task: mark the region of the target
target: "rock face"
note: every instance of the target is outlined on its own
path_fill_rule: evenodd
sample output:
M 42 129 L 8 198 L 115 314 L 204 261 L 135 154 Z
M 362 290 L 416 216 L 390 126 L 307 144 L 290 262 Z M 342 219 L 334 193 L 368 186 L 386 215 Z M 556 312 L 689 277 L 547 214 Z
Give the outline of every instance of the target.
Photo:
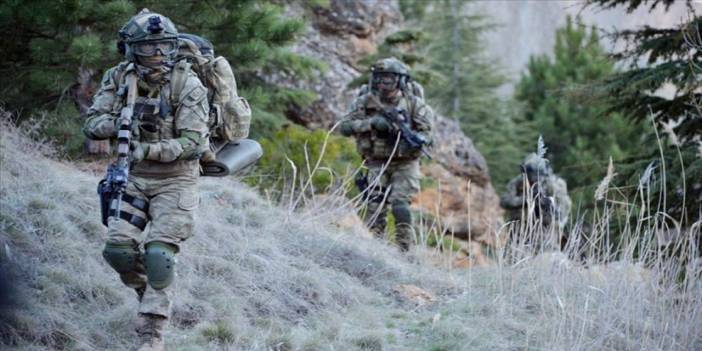
M 286 115 L 289 119 L 310 128 L 330 128 L 342 118 L 357 92 L 346 87 L 367 68 L 359 65 L 359 60 L 377 51 L 377 46 L 386 36 L 401 28 L 402 19 L 397 2 L 381 0 L 362 0 L 356 1 L 332 0 L 329 7 L 309 9 L 298 4 L 290 4 L 287 8 L 287 15 L 309 18 L 309 26 L 293 48 L 294 52 L 318 59 L 326 64 L 327 68 L 316 80 L 305 82 L 281 75 L 267 77 L 276 83 L 315 91 L 321 98 L 305 109 L 291 108 Z M 457 122 L 438 115 L 435 124 L 435 141 L 431 152 L 435 162 L 423 169 L 423 174 L 436 180 L 438 187 L 424 190 L 417 196 L 414 208 L 432 214 L 435 208 L 440 208 L 441 226 L 451 229 L 456 237 L 477 240 L 490 246 L 498 242 L 490 238 L 491 230 L 500 224 L 502 213 L 497 195 L 491 185 L 487 166 L 484 158 L 476 149 L 471 140 L 462 133 Z
M 332 0 L 328 8 L 319 7 L 310 10 L 297 3 L 290 4 L 286 9 L 287 15 L 307 18 L 310 24 L 291 51 L 318 59 L 326 65 L 326 70 L 315 79 L 303 82 L 290 77 L 277 76 L 271 78 L 277 83 L 315 91 L 321 98 L 305 109 L 291 108 L 287 114 L 287 118 L 310 128 L 330 128 L 343 116 L 348 106 L 354 99 L 356 92 L 346 88 L 349 82 L 361 75 L 361 71 L 366 68 L 357 65 L 359 59 L 376 52 L 377 46 L 386 36 L 399 28 L 401 17 L 398 4 L 390 1 L 366 0 L 356 1 Z
M 427 165 L 422 169 L 423 175 L 436 180 L 438 186 L 421 191 L 418 195 L 414 204 L 415 208 L 436 217 L 437 211 L 443 229 L 460 239 L 478 241 L 492 247 L 500 245 L 494 234 L 502 223 L 501 219 L 503 213 L 499 206 L 499 199 L 490 183 L 482 185 L 464 176 L 458 176 L 439 164 Z

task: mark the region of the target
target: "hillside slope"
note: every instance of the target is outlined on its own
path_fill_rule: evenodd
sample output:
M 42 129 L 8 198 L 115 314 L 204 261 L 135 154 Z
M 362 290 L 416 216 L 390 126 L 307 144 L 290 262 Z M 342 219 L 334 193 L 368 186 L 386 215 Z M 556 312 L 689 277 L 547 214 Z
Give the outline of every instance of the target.
M 170 350 L 482 350 L 550 349 L 670 350 L 701 349 L 702 289 L 698 280 L 691 280 L 683 292 L 658 283 L 663 277 L 630 263 L 584 269 L 555 253 L 525 260 L 512 267 L 501 266 L 449 272 L 423 264 L 423 257 L 405 258 L 393 248 L 363 235 L 363 227 L 340 228 L 330 223 L 343 214 L 333 202 L 291 211 L 285 206 L 268 202 L 236 180 L 230 179 L 203 179 L 195 237 L 185 244 L 179 258 L 177 288 L 172 324 L 167 335 Z M 121 285 L 100 254 L 106 232 L 99 221 L 95 184 L 100 176 L 48 158 L 49 148 L 34 143 L 4 120 L 0 126 L 0 246 L 0 269 L 11 274 L 10 284 L 15 291 L 11 309 L 3 309 L 0 330 L 0 348 L 27 350 L 128 350 L 135 336 L 132 327 L 136 304 L 135 294 Z

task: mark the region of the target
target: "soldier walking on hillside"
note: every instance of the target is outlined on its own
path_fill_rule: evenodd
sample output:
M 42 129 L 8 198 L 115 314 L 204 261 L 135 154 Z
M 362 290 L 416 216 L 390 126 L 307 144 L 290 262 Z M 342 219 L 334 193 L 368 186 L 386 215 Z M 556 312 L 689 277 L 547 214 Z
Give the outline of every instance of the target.
M 532 213 L 534 235 L 538 236 L 537 240 L 543 242 L 530 243 L 538 247 L 553 249 L 560 249 L 561 242 L 571 209 L 571 201 L 568 195 L 566 181 L 554 174 L 549 164 L 548 160 L 532 152 L 525 159 L 521 167 L 522 173 L 508 183 L 506 192 L 500 197 L 500 205 L 507 211 L 509 221 L 519 221 L 528 213 Z
M 371 81 L 368 89 L 355 100 L 340 126 L 342 135 L 355 137 L 358 151 L 364 160 L 369 173 L 356 180 L 360 188 L 365 191 L 368 202 L 365 221 L 373 233 L 378 237 L 383 237 L 386 224 L 387 205 L 391 205 L 396 225 L 396 240 L 401 250 L 408 251 L 415 235 L 410 208 L 411 197 L 419 190 L 420 169 L 419 161 L 424 145 L 429 144 L 433 117 L 433 112 L 421 98 L 412 93 L 409 71 L 406 65 L 394 58 L 387 58 L 379 61 L 371 67 Z
M 84 132 L 88 138 L 97 140 L 113 138 L 124 139 L 124 132 L 132 130 L 127 159 L 131 163 L 127 183 L 116 213 L 110 213 L 108 220 L 108 238 L 102 254 L 111 267 L 118 273 L 123 283 L 136 291 L 139 302 L 137 330 L 140 350 L 164 350 L 163 333 L 170 315 L 176 257 L 182 243 L 193 234 L 194 212 L 200 202 L 195 188 L 200 169 L 198 160 L 203 152 L 208 149 L 208 113 L 207 91 L 194 73 L 176 74 L 173 63 L 178 47 L 177 30 L 171 20 L 159 14 L 144 10 L 127 22 L 119 34 L 124 39 L 126 60 L 105 73 L 84 127 Z M 120 110 L 134 102 L 131 126 L 121 122 Z

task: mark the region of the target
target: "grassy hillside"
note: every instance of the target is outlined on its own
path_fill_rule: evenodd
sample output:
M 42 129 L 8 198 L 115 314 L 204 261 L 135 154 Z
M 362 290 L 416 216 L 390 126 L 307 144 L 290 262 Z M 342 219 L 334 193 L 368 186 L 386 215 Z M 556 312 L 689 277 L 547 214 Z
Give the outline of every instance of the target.
M 624 260 L 604 267 L 568 261 L 565 254 L 555 253 L 528 256 L 510 267 L 501 262 L 492 267 L 449 271 L 427 265 L 421 251 L 405 258 L 397 250 L 363 234 L 364 228 L 333 225 L 335 220 L 349 213 L 330 197 L 310 199 L 306 208 L 289 210 L 290 206 L 268 202 L 236 179 L 202 179 L 196 236 L 184 245 L 178 261 L 177 295 L 167 345 L 172 350 L 517 350 L 525 349 L 570 350 L 702 350 L 702 288 L 698 272 L 690 272 L 681 285 L 672 284 L 673 278 L 666 270 L 646 269 L 637 262 Z M 0 348 L 27 350 L 129 350 L 135 337 L 132 324 L 137 303 L 135 294 L 124 286 L 100 256 L 106 229 L 100 224 L 95 186 L 101 174 L 73 164 L 51 160 L 51 148 L 32 141 L 4 120 L 0 130 L 0 262 L 14 292 L 9 308 L 3 308 L 0 330 Z M 416 298 L 407 297 L 408 284 L 422 289 Z

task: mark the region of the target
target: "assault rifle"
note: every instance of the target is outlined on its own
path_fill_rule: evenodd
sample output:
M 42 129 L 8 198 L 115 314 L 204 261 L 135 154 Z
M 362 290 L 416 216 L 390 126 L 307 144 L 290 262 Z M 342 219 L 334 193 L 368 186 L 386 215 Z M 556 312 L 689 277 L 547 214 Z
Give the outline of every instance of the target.
M 407 121 L 406 112 L 402 109 L 395 107 L 383 109 L 382 116 L 388 120 L 396 133 L 391 133 L 393 138 L 396 138 L 398 132 L 400 133 L 400 137 L 414 149 L 418 149 L 431 160 L 431 156 L 424 147 L 428 142 L 426 138 L 420 134 L 413 131 L 409 128 Z
M 116 124 L 118 128 L 117 141 L 117 151 L 118 155 L 117 160 L 108 166 L 105 178 L 100 181 L 97 191 L 100 197 L 102 222 L 107 227 L 109 217 L 122 217 L 121 206 L 122 199 L 127 187 L 129 172 L 129 161 L 128 157 L 130 148 L 132 119 L 134 112 L 137 90 L 137 78 L 135 73 L 131 72 L 126 75 L 126 90 L 127 97 L 125 106 L 122 109 Z

